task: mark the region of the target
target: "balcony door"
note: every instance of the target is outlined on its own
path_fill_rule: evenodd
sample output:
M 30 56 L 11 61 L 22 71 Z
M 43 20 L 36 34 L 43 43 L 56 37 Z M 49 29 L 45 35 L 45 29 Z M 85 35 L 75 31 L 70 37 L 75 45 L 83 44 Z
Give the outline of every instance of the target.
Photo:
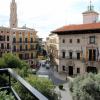
M 96 50 L 94 49 L 89 49 L 89 61 L 96 61 Z

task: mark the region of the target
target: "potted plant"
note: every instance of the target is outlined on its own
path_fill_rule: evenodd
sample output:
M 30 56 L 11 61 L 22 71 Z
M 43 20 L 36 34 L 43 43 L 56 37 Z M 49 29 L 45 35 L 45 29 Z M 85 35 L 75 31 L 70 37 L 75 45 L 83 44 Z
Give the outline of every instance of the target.
M 61 89 L 63 89 L 63 85 L 61 85 L 63 84 L 59 85 L 59 89 L 63 90 Z

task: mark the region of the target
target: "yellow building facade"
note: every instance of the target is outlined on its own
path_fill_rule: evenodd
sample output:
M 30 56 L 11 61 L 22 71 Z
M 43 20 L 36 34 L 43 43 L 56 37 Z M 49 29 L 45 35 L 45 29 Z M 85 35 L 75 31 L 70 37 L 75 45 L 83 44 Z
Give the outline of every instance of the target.
M 25 26 L 19 28 L 17 25 L 18 25 L 17 14 L 17 6 L 15 0 L 12 0 L 10 7 L 10 27 L 0 27 L 0 56 L 1 58 L 3 54 L 6 53 L 10 52 L 14 54 L 20 58 L 20 59 L 24 60 L 30 64 L 30 66 L 35 67 L 37 62 L 36 55 L 37 57 L 37 52 L 36 47 L 38 42 L 37 41 L 37 32 L 36 30 L 32 28 L 28 28 Z

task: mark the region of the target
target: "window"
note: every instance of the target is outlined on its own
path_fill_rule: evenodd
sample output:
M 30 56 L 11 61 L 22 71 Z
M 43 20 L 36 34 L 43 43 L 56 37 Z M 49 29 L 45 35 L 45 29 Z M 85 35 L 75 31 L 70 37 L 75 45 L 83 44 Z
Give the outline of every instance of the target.
M 0 41 L 5 41 L 5 36 L 0 35 Z
M 27 44 L 26 46 L 25 44 L 25 50 L 29 49 L 28 48 Z
M 65 58 L 65 52 L 63 50 L 62 54 L 62 58 Z
M 69 42 L 72 43 L 72 39 L 70 39 Z
M 10 46 L 8 42 L 7 45 L 7 49 L 10 49 Z
M 31 59 L 33 59 L 33 53 L 31 53 Z
M 30 45 L 31 50 L 34 50 L 34 45 Z
M 62 43 L 65 43 L 65 39 L 64 40 L 63 38 Z
M 63 71 L 65 71 L 65 66 L 62 66 Z
M 80 60 L 80 53 L 77 53 L 77 59 Z
M 72 52 L 69 52 L 69 59 L 72 59 Z
M 25 43 L 29 42 L 28 41 L 26 37 L 25 39 Z
M 80 39 L 77 39 L 77 43 L 80 43 Z
M 16 42 L 16 38 L 14 36 L 13 41 L 14 44 Z
M 4 49 L 4 43 L 1 43 L 1 49 Z
M 29 59 L 29 54 L 27 53 L 25 53 L 25 59 Z
M 31 38 L 31 43 L 33 43 L 33 38 Z
M 7 41 L 9 41 L 9 36 L 7 36 Z
M 90 44 L 95 44 L 95 36 L 90 36 L 89 41 Z
M 16 46 L 14 44 L 13 49 L 13 51 L 16 51 Z
M 22 43 L 22 38 L 20 38 L 20 43 Z
M 20 45 L 20 51 L 22 51 L 22 45 Z
M 19 54 L 19 58 L 22 59 L 23 59 L 23 54 Z
M 80 73 L 80 68 L 77 68 L 77 73 Z

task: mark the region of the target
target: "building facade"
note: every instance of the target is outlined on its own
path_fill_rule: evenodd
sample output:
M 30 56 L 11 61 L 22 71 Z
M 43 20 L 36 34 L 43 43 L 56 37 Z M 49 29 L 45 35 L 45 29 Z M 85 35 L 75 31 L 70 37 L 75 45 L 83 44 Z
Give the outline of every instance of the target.
M 37 32 L 36 30 L 31 28 L 27 28 L 26 26 L 20 28 L 18 27 L 17 12 L 17 6 L 15 0 L 12 0 L 10 7 L 10 27 L 0 27 L 0 57 L 4 54 L 2 53 L 6 53 L 10 52 L 14 54 L 20 58 L 20 59 L 24 60 L 30 64 L 31 66 L 35 66 L 37 62 L 36 58 L 37 54 L 37 48 L 36 50 L 37 42 Z
M 57 29 L 53 31 L 52 32 L 47 39 L 47 48 L 52 61 L 54 65 L 54 68 L 59 72 L 64 72 L 68 75 L 72 75 L 83 74 L 87 72 L 99 73 L 98 72 L 100 71 L 100 24 L 98 21 L 97 23 L 98 13 L 94 11 L 93 6 L 90 4 L 87 11 L 83 13 L 83 24 L 75 25 L 67 25 Z

